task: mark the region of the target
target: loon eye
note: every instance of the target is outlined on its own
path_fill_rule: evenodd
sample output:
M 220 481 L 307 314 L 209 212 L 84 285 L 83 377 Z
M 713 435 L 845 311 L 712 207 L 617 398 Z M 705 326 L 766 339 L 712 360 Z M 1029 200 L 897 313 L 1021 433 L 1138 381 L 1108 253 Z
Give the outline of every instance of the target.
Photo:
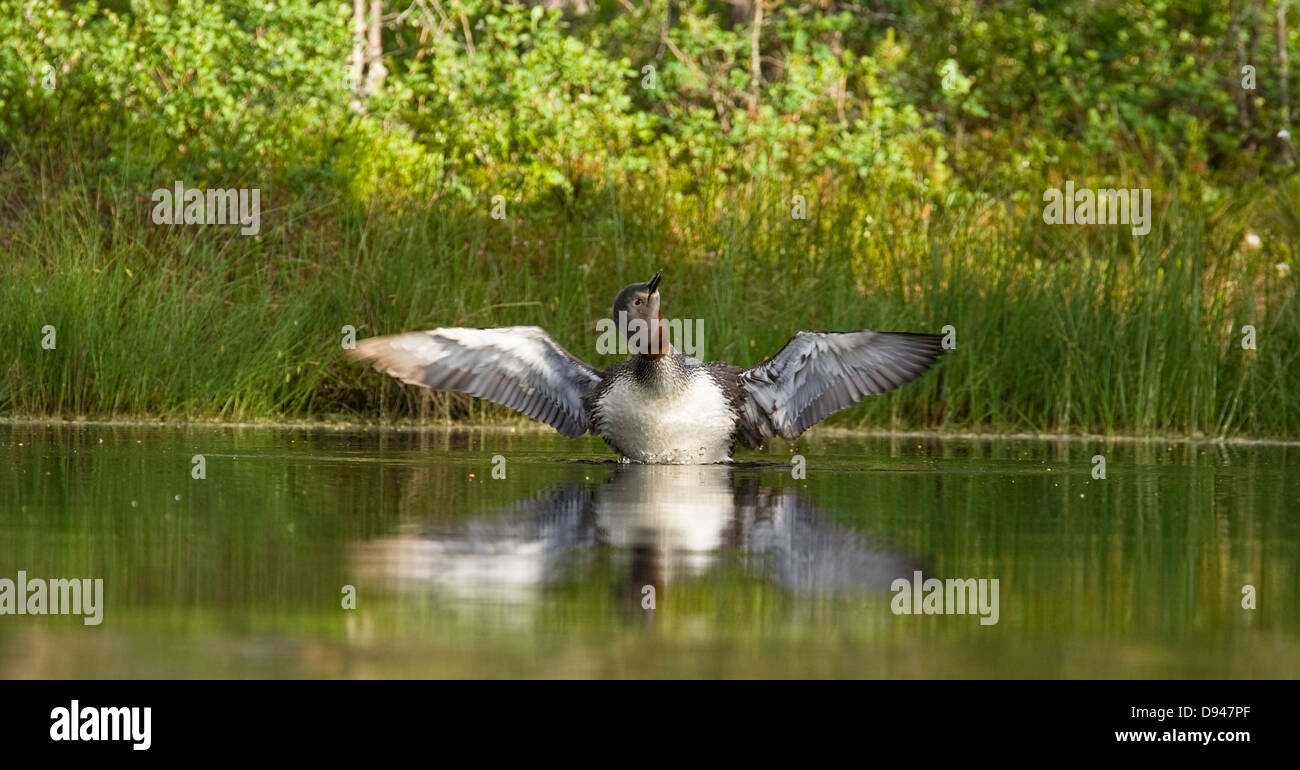
M 636 299 L 634 304 L 637 306 L 639 306 L 642 304 L 642 300 L 640 299 Z

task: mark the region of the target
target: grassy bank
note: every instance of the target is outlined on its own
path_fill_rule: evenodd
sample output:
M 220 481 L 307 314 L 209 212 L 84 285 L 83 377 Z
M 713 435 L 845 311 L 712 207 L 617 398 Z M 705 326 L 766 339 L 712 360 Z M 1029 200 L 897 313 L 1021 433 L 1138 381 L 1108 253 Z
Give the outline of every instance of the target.
M 798 329 L 956 330 L 957 346 L 933 376 L 832 419 L 840 427 L 1104 433 L 1293 436 L 1300 433 L 1300 331 L 1293 276 L 1276 265 L 1297 263 L 1296 179 L 1214 207 L 1155 180 L 1152 233 L 1136 238 L 1126 228 L 1047 226 L 1036 203 L 954 202 L 948 206 L 898 200 L 822 177 L 807 184 L 808 220 L 791 219 L 788 188 L 703 186 L 692 196 L 664 192 L 649 175 L 608 187 L 580 218 L 541 203 L 512 206 L 505 221 L 492 219 L 489 204 L 425 203 L 363 207 L 329 196 L 264 191 L 262 233 L 240 237 L 236 227 L 157 227 L 148 221 L 150 202 L 104 179 L 68 178 L 65 165 L 27 164 L 6 168 L 7 203 L 0 231 L 0 331 L 12 344 L 0 378 L 0 411 L 9 416 L 149 416 L 173 419 L 382 419 L 437 416 L 474 421 L 501 419 L 507 412 L 463 399 L 432 396 L 345 361 L 340 351 L 341 327 L 352 324 L 360 337 L 446 325 L 539 324 L 573 352 L 598 365 L 595 328 L 618 288 L 663 267 L 666 314 L 704 320 L 703 356 L 748 364 L 772 354 Z M 1242 350 L 1244 324 L 1256 326 L 1257 350 Z M 56 327 L 55 349 L 41 347 L 46 325 Z M 1245 245 L 1247 232 L 1262 236 L 1258 250 Z

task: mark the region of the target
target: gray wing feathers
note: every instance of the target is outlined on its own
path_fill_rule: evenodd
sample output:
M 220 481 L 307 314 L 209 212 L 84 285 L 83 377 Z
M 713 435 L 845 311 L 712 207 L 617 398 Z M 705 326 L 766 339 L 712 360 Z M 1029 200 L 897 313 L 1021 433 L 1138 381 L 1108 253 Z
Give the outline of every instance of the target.
M 404 382 L 441 391 L 455 391 L 501 404 L 548 424 L 568 438 L 580 436 L 591 427 L 581 397 L 600 382 L 599 372 L 567 351 L 538 326 L 521 326 L 483 329 L 445 328 L 367 339 L 357 343 L 356 349 L 347 352 L 350 357 L 372 363 L 375 368 Z
M 862 331 L 840 333 L 801 331 L 793 337 L 781 351 L 763 363 L 741 373 L 739 382 L 747 394 L 741 438 L 751 445 L 757 445 L 762 439 L 775 436 L 792 440 L 829 415 L 856 403 L 866 396 L 888 392 L 916 379 L 928 370 L 943 353 L 940 335 Z

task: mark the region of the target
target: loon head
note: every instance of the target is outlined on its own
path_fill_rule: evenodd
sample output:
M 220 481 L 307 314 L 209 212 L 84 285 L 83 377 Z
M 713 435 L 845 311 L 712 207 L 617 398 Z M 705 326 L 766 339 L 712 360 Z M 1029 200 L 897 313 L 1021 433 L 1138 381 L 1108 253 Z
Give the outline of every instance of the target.
M 620 291 L 614 302 L 612 316 L 621 333 L 626 335 L 630 352 L 650 358 L 659 358 L 670 349 L 666 327 L 660 307 L 660 297 L 658 289 L 662 276 L 662 269 L 649 282 L 632 284 Z

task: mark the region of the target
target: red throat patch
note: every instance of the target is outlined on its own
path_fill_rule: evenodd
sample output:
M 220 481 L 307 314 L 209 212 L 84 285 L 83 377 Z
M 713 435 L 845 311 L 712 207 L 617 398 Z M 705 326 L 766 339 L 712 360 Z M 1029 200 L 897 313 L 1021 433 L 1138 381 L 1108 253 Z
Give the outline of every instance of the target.
M 658 321 L 653 328 L 650 336 L 649 345 L 651 352 L 641 354 L 642 359 L 655 360 L 663 357 L 669 346 L 668 337 L 668 328 L 661 310 L 660 310 Z

